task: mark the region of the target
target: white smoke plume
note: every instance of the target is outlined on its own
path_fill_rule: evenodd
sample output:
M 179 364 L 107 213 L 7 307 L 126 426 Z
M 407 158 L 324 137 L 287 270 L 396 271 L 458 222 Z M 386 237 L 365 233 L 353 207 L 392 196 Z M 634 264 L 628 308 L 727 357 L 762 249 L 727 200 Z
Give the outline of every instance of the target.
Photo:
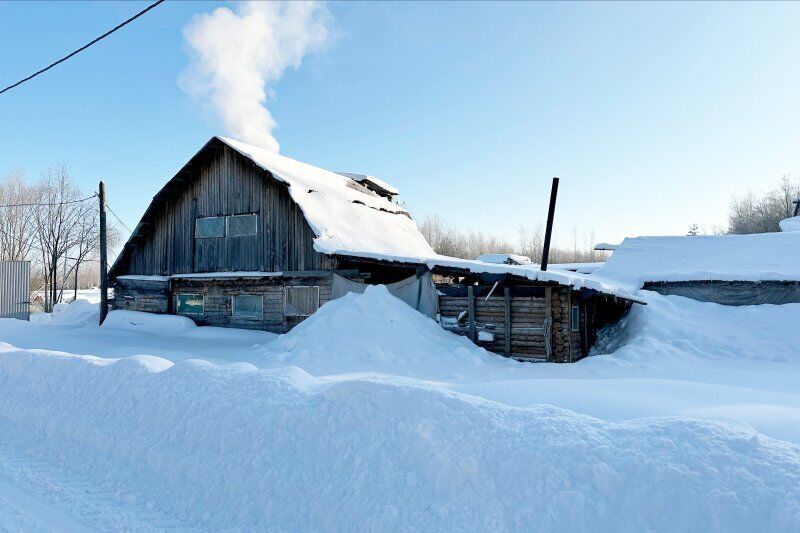
M 218 113 L 230 135 L 245 142 L 279 152 L 279 145 L 273 134 L 277 125 L 266 105 L 268 98 L 274 95 L 273 87 L 289 67 L 297 69 L 306 54 L 324 49 L 332 39 L 332 17 L 325 4 L 313 2 L 250 2 L 236 3 L 233 8 L 221 7 L 210 13 L 195 15 L 182 31 L 190 57 L 190 64 L 179 79 L 179 85 L 187 93 L 209 104 Z

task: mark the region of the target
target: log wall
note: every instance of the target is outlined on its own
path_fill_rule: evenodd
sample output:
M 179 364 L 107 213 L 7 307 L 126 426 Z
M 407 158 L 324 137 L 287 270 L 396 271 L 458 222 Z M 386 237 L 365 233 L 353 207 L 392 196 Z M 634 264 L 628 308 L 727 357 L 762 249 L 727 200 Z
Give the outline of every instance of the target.
M 211 279 L 174 279 L 169 282 L 150 282 L 135 280 L 118 279 L 115 283 L 114 309 L 159 313 L 177 313 L 177 295 L 183 293 L 204 294 L 204 313 L 200 315 L 186 315 L 200 325 L 264 330 L 276 333 L 285 333 L 307 317 L 284 315 L 285 286 L 319 286 L 319 306 L 332 299 L 332 276 L 314 277 Z M 263 297 L 263 316 L 258 318 L 234 317 L 232 311 L 232 297 L 236 295 L 259 295 Z

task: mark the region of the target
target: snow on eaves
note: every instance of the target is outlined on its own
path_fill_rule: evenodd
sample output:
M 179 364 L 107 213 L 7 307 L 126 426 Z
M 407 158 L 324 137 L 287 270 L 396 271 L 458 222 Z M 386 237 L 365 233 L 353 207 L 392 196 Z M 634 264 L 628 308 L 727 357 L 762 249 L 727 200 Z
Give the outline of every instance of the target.
M 595 271 L 593 275 L 613 280 L 636 289 L 641 288 L 645 282 L 712 281 L 800 281 L 800 231 L 744 235 L 682 236 L 625 238 L 604 265 Z
M 432 269 L 437 267 L 446 268 L 465 269 L 472 273 L 497 274 L 506 274 L 526 279 L 531 281 L 550 282 L 571 287 L 576 290 L 588 289 L 640 303 L 646 303 L 644 299 L 636 295 L 636 289 L 619 283 L 613 280 L 590 274 L 584 274 L 563 269 L 551 268 L 546 271 L 540 270 L 540 264 L 521 265 L 493 264 L 474 260 L 467 260 L 442 256 L 430 257 L 425 262 L 426 266 Z
M 362 192 L 348 185 L 354 183 L 351 179 L 335 172 L 328 171 L 242 142 L 218 136 L 221 141 L 288 185 L 290 195 L 300 208 L 315 235 L 314 248 L 320 253 L 344 255 L 369 254 L 415 256 L 428 256 L 434 253 L 407 211 L 383 197 Z
M 525 265 L 533 263 L 529 257 L 510 253 L 488 253 L 486 254 L 482 254 L 477 257 L 477 260 L 487 263 L 498 264 L 510 264 Z
M 421 265 L 431 270 L 440 269 L 460 270 L 475 274 L 505 274 L 533 281 L 548 282 L 571 287 L 576 290 L 589 289 L 608 295 L 617 297 L 640 303 L 646 303 L 645 299 L 637 295 L 638 288 L 593 274 L 587 274 L 559 268 L 552 268 L 547 271 L 540 271 L 540 265 L 534 263 L 527 265 L 498 264 L 452 257 L 432 253 L 428 255 L 406 256 L 352 252 L 351 256 L 379 261 Z

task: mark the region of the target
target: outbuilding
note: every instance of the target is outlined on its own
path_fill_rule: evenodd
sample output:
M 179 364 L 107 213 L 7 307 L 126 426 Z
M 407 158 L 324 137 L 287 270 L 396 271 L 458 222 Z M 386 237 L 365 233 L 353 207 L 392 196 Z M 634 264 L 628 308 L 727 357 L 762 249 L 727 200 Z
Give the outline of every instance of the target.
M 390 292 L 452 331 L 469 336 L 477 343 L 501 354 L 525 360 L 575 361 L 587 354 L 599 326 L 618 317 L 638 298 L 629 291 L 576 272 L 554 269 L 543 273 L 537 265 L 469 261 L 436 255 L 419 231 L 409 212 L 396 202 L 397 188 L 368 174 L 330 172 L 229 138 L 213 137 L 158 192 L 109 272 L 115 292 L 114 309 L 185 315 L 201 325 L 260 329 L 284 333 L 331 300 L 353 291 L 363 291 L 367 284 L 385 284 Z
M 679 295 L 697 300 L 732 305 L 800 303 L 800 231 L 747 235 L 669 236 L 627 238 L 617 246 L 606 264 L 594 271 L 594 275 L 615 280 L 634 289 L 642 288 L 667 295 Z

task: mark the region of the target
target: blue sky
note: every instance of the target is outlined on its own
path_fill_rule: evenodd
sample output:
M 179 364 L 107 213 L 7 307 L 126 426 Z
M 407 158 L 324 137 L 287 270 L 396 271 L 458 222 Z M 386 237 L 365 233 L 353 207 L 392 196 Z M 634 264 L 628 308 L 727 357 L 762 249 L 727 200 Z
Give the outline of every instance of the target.
M 683 234 L 691 223 L 724 225 L 730 195 L 764 188 L 785 173 L 800 173 L 800 68 L 800 4 L 468 3 L 354 3 L 330 3 L 338 38 L 326 51 L 306 56 L 299 71 L 289 70 L 276 86 L 268 107 L 280 126 L 276 133 L 283 154 L 329 169 L 371 173 L 395 185 L 418 220 L 431 212 L 456 225 L 515 238 L 520 224 L 534 225 L 545 218 L 551 176 L 562 178 L 556 222 L 557 237 L 567 244 L 574 230 L 586 234 L 593 230 L 598 241 L 613 241 L 632 234 Z M 22 167 L 31 179 L 52 162 L 65 161 L 83 186 L 92 189 L 101 177 L 108 183 L 110 205 L 132 227 L 154 194 L 211 135 L 225 133 L 216 117 L 179 89 L 177 79 L 188 63 L 181 30 L 193 15 L 227 3 L 167 2 L 130 26 L 42 76 L 0 96 L 0 172 Z M 56 3 L 0 3 L 0 85 L 17 80 L 110 28 L 144 6 L 144 2 Z

